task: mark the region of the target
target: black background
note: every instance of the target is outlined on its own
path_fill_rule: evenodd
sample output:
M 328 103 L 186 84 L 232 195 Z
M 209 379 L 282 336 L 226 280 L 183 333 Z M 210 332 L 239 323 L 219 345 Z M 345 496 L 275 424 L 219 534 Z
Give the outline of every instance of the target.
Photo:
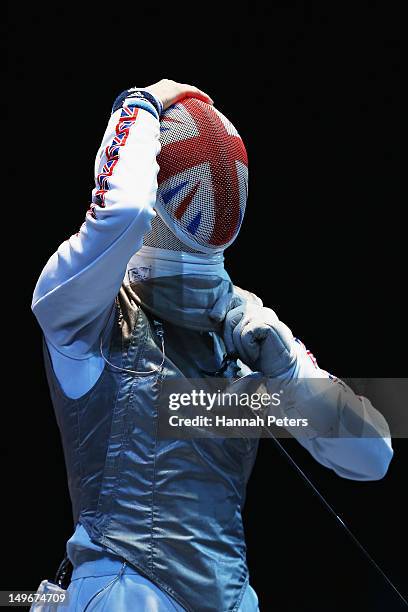
M 402 266 L 404 243 L 402 153 L 402 89 L 406 74 L 402 61 L 402 14 L 398 3 L 367 1 L 347 4 L 306 2 L 223 4 L 116 4 L 112 7 L 89 4 L 75 10 L 67 2 L 45 8 L 14 6 L 5 25 L 10 54 L 9 71 L 13 81 L 2 101 L 10 106 L 10 137 L 3 144 L 8 157 L 9 217 L 3 226 L 3 236 L 10 244 L 4 267 L 5 282 L 18 291 L 5 292 L 3 324 L 11 332 L 4 385 L 11 393 L 3 408 L 3 565 L 2 588 L 34 589 L 45 576 L 52 579 L 73 529 L 62 452 L 43 370 L 39 329 L 30 310 L 32 291 L 42 268 L 59 244 L 78 230 L 89 204 L 95 155 L 115 96 L 129 85 L 145 86 L 165 77 L 193 84 L 212 95 L 216 106 L 233 121 L 247 145 L 250 167 L 250 194 L 245 222 L 238 240 L 226 253 L 226 265 L 236 284 L 256 292 L 280 316 L 317 356 L 320 366 L 340 376 L 404 376 L 405 359 Z M 258 593 L 262 610 L 275 612 L 348 610 L 391 611 L 404 609 L 392 592 L 268 441 L 264 439 L 248 493 L 245 518 L 252 583 Z M 344 480 L 314 462 L 293 440 L 283 442 L 402 591 L 406 585 L 404 562 L 407 508 L 403 500 L 407 451 L 405 440 L 394 440 L 395 456 L 385 480 L 362 484 Z

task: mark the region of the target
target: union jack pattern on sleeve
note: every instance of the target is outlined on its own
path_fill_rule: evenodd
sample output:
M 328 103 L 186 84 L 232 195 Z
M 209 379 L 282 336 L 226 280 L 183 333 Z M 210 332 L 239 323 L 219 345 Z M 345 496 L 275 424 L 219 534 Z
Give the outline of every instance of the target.
M 118 162 L 121 148 L 126 144 L 130 131 L 136 120 L 139 109 L 135 104 L 122 107 L 120 117 L 115 130 L 115 135 L 111 144 L 106 147 L 105 151 L 106 161 L 97 177 L 97 189 L 95 195 L 96 203 L 99 204 L 102 208 L 106 206 L 105 201 L 105 195 L 109 188 L 109 179 L 112 175 L 115 168 Z
M 121 148 L 126 144 L 131 128 L 134 124 L 138 115 L 139 107 L 137 104 L 130 104 L 122 107 L 119 119 L 115 129 L 115 135 L 110 145 L 105 148 L 105 154 L 106 160 L 101 170 L 96 179 L 96 190 L 94 194 L 93 201 L 86 214 L 91 216 L 95 219 L 97 219 L 95 211 L 97 205 L 104 209 L 106 205 L 105 200 L 105 195 L 109 189 L 109 179 L 112 175 L 115 168 L 118 162 Z M 84 222 L 81 227 L 85 226 L 85 220 Z M 78 236 L 80 229 L 76 235 Z

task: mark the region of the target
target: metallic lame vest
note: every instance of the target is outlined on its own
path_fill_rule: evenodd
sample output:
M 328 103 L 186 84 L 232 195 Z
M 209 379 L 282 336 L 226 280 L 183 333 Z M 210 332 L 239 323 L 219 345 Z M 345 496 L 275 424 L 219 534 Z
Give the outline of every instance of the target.
M 191 612 L 222 612 L 238 610 L 248 582 L 245 544 L 241 513 L 247 483 L 256 455 L 258 440 L 241 438 L 209 438 L 178 440 L 161 440 L 157 436 L 158 400 L 163 379 L 167 376 L 203 378 L 203 372 L 217 372 L 224 359 L 224 345 L 216 332 L 197 332 L 163 322 L 166 357 L 163 367 L 150 374 L 137 375 L 106 365 L 94 387 L 79 399 L 70 399 L 64 394 L 54 373 L 47 347 L 43 341 L 45 366 L 53 404 L 62 439 L 75 525 L 79 520 L 91 539 L 126 561 Z M 137 305 L 133 289 L 123 284 L 115 304 L 115 319 L 109 345 L 104 354 L 116 367 L 148 372 L 162 363 L 162 345 L 153 320 L 148 313 Z M 237 375 L 237 364 L 233 362 L 222 375 L 229 378 Z

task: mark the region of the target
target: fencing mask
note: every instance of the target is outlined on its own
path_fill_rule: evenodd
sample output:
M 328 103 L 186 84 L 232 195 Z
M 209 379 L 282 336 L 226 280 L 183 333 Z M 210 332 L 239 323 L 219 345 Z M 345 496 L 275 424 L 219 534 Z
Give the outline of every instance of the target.
M 248 189 L 248 164 L 246 151 L 242 140 L 233 125 L 215 107 L 195 98 L 187 98 L 164 110 L 160 122 L 160 133 L 161 151 L 157 159 L 159 166 L 157 198 L 155 208 L 158 213 L 152 222 L 152 229 L 145 236 L 143 242 L 145 246 L 184 252 L 214 255 L 223 251 L 233 242 L 239 231 L 245 209 Z

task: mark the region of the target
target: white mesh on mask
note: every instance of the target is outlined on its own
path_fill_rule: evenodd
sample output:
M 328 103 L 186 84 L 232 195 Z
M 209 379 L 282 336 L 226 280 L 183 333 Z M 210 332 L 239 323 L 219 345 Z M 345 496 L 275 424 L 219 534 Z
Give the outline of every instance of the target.
M 144 244 L 148 246 L 189 252 L 214 253 L 222 251 L 231 244 L 238 234 L 246 206 L 248 181 L 247 156 L 243 142 L 233 125 L 214 107 L 194 98 L 188 98 L 163 111 L 160 122 L 160 140 L 162 147 L 157 159 L 159 166 L 157 199 L 155 206 L 158 216 L 152 221 L 152 230 L 144 237 Z
M 181 242 L 158 215 L 155 216 L 151 223 L 151 231 L 144 236 L 143 242 L 144 246 L 159 248 L 176 251 L 181 251 L 185 252 L 198 253 L 198 251 Z

